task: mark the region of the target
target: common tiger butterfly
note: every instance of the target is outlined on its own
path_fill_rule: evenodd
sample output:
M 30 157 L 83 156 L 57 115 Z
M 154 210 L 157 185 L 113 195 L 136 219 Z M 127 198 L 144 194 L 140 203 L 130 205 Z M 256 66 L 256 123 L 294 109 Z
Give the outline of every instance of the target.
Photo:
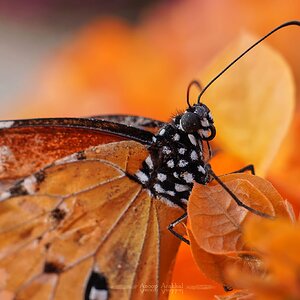
M 209 161 L 210 152 L 209 142 L 216 134 L 212 116 L 208 107 L 199 101 L 203 92 L 234 63 L 265 38 L 282 27 L 300 24 L 297 20 L 280 25 L 244 52 L 208 84 L 199 95 L 198 103 L 190 105 L 188 96 L 188 107 L 185 112 L 174 117 L 170 124 L 142 117 L 129 116 L 107 116 L 88 118 L 41 119 L 6 121 L 0 122 L 1 185 L 0 206 L 0 299 L 163 299 L 169 297 L 160 287 L 169 282 L 173 263 L 180 241 L 168 231 L 169 224 L 176 224 L 185 214 L 186 206 L 194 181 L 205 184 L 214 178 L 226 189 L 226 185 L 222 183 L 210 168 Z M 227 190 L 236 202 L 250 210 L 231 191 Z M 259 212 L 251 210 L 259 215 L 267 216 Z M 204 153 L 207 144 L 208 156 Z M 180 237 L 171 227 L 172 231 Z

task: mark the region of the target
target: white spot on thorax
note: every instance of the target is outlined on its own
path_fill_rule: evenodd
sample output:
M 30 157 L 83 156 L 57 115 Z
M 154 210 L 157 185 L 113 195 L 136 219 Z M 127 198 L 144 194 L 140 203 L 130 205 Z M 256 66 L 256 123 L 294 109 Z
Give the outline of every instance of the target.
M 188 133 L 188 137 L 191 143 L 195 146 L 197 145 L 197 142 L 194 136 L 195 135 L 189 134 Z
M 167 194 L 171 196 L 175 196 L 175 192 L 173 191 L 166 191 L 166 195 Z
M 180 177 L 178 176 L 180 175 L 176 172 L 173 172 L 173 176 L 176 178 Z
M 174 161 L 173 160 L 169 160 L 168 162 L 167 160 L 167 166 L 170 168 L 174 168 Z
M 182 168 L 188 165 L 188 162 L 185 160 L 180 160 L 178 164 L 178 166 Z
M 185 148 L 179 148 L 178 153 L 182 155 L 185 154 L 185 153 L 187 149 Z
M 140 181 L 141 183 L 145 183 L 149 181 L 149 179 L 147 175 L 143 172 L 139 170 L 140 171 L 137 171 L 135 175 L 136 175 L 136 176 Z
M 161 186 L 160 184 L 154 184 L 153 189 L 154 187 L 154 190 L 158 193 L 165 193 L 165 191 Z
M 159 131 L 159 135 L 161 136 L 165 134 L 165 129 L 164 128 Z
M 186 185 L 178 184 L 176 182 L 175 186 L 175 190 L 178 192 L 182 192 L 186 191 L 190 189 L 190 187 Z
M 200 134 L 204 137 L 208 137 L 209 135 L 209 130 L 205 130 L 201 129 L 200 132 Z
M 188 200 L 183 198 L 181 198 L 180 201 L 185 204 L 189 203 L 188 202 Z
M 0 120 L 0 129 L 6 128 L 10 128 L 12 125 L 13 127 L 14 121 L 3 121 L 1 122 Z
M 162 182 L 166 180 L 167 178 L 167 176 L 166 175 L 162 173 L 158 173 L 157 176 L 158 180 Z
M 153 164 L 152 160 L 150 156 L 148 156 L 145 161 L 149 168 L 152 169 L 153 169 Z
M 179 141 L 180 140 L 180 136 L 177 132 L 173 137 L 174 142 L 175 141 Z
M 205 174 L 205 170 L 204 169 L 200 164 L 197 168 L 200 173 L 201 171 L 201 173 Z
M 192 151 L 190 156 L 193 161 L 194 159 L 194 161 L 198 159 L 198 155 L 194 149 L 193 151 Z
M 207 119 L 205 117 L 202 121 L 201 119 L 201 125 L 204 127 L 208 127 L 209 125 L 209 123 Z
M 184 179 L 186 183 L 190 183 L 193 182 L 194 178 L 193 174 L 189 173 L 190 172 L 185 172 L 183 175 L 183 179 Z
M 171 149 L 169 147 L 165 146 L 163 146 L 163 150 L 162 150 L 164 154 L 168 155 L 169 154 L 171 153 Z

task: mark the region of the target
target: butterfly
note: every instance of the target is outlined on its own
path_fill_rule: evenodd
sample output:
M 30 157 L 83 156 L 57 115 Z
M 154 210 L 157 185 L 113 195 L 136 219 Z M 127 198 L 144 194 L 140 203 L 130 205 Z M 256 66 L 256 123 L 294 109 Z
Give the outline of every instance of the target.
M 187 97 L 188 107 L 184 112 L 177 115 L 168 123 L 137 116 L 106 116 L 86 118 L 58 118 L 0 121 L 0 180 L 0 299 L 7 299 L 142 299 L 167 299 L 170 279 L 176 253 L 179 246 L 181 234 L 176 233 L 169 224 L 176 224 L 186 216 L 186 207 L 194 182 L 204 184 L 217 177 L 210 168 L 209 161 L 211 154 L 209 142 L 216 136 L 213 117 L 208 107 L 200 101 L 200 97 L 209 85 L 221 75 L 217 75 L 202 91 L 196 103 L 191 105 L 189 101 L 189 89 L 195 82 L 189 84 Z M 239 201 L 232 192 L 228 190 L 235 201 Z
M 203 153 L 203 141 L 210 141 L 216 135 L 212 117 L 208 108 L 203 104 L 196 104 L 182 114 L 178 115 L 169 123 L 133 116 L 104 116 L 100 118 L 40 119 L 8 121 L 1 121 L 1 173 L 2 189 L 0 207 L 0 267 L 2 295 L 15 299 L 104 299 L 130 299 L 159 299 L 167 298 L 167 292 L 162 293 L 161 286 L 169 282 L 173 263 L 180 241 L 168 232 L 168 225 L 184 212 L 194 180 L 204 183 L 208 180 Z

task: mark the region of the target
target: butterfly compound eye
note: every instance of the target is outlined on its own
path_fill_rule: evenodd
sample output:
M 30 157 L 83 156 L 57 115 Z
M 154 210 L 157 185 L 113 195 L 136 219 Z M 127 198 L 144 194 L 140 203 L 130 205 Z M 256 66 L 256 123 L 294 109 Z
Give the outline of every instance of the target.
M 190 112 L 185 112 L 181 118 L 181 126 L 184 131 L 188 133 L 196 132 L 201 126 L 201 121 L 198 115 L 194 113 Z

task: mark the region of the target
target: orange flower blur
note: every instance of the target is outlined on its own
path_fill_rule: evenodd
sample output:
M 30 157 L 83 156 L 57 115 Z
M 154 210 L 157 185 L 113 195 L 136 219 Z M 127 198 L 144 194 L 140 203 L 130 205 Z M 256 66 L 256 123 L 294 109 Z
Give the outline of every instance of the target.
M 243 272 L 241 273 L 237 268 L 232 268 L 228 271 L 228 275 L 241 287 L 252 290 L 255 296 L 248 294 L 249 299 L 265 300 L 272 299 L 276 300 L 287 299 L 300 299 L 299 275 L 300 259 L 299 261 L 300 242 L 300 228 L 299 223 L 293 224 L 285 219 L 279 219 L 271 221 L 263 219 L 254 218 L 245 225 L 245 238 L 248 244 L 254 247 L 259 251 L 264 254 L 264 262 L 269 272 L 263 277 Z M 224 300 L 232 299 L 224 297 Z
M 185 94 L 188 83 L 196 77 L 206 83 L 244 49 L 258 38 L 245 34 L 241 36 L 232 19 L 218 31 L 218 39 L 212 39 L 209 29 L 214 27 L 213 20 L 218 18 L 222 10 L 214 4 L 206 4 L 205 10 L 215 15 L 201 15 L 202 8 L 198 2 L 193 0 L 170 7 L 161 7 L 146 16 L 139 26 L 135 27 L 119 19 L 109 18 L 94 22 L 82 29 L 75 38 L 61 49 L 53 58 L 46 62 L 41 72 L 37 77 L 35 87 L 22 97 L 26 100 L 26 108 L 22 107 L 16 114 L 20 117 L 76 116 L 112 113 L 124 113 L 142 115 L 165 120 L 178 109 L 185 108 Z M 250 163 L 254 163 L 259 175 L 266 176 L 293 205 L 299 211 L 299 196 L 300 161 L 298 153 L 300 117 L 298 112 L 291 128 L 295 105 L 295 87 L 289 66 L 279 54 L 264 44 L 257 48 L 215 84 L 205 95 L 203 102 L 207 103 L 215 116 L 218 134 L 216 148 L 221 150 L 211 163 L 217 174 L 228 173 Z M 199 271 L 193 260 L 189 246 L 182 245 L 176 262 L 173 280 L 180 287 L 171 290 L 170 299 L 212 299 L 214 295 L 223 294 L 222 286 L 207 278 Z M 292 17 L 290 11 L 283 12 L 285 19 L 277 18 L 273 3 L 268 1 L 260 7 L 256 4 L 251 5 L 246 1 L 241 5 L 239 17 L 233 16 L 234 21 L 243 19 L 244 11 L 250 8 L 257 11 L 270 10 L 270 19 L 262 24 L 252 24 L 251 29 L 264 29 L 261 33 L 269 30 Z M 294 68 L 299 67 L 300 62 L 295 59 L 298 53 L 279 42 L 272 42 L 287 50 L 287 54 Z M 237 1 L 232 1 L 227 9 L 225 2 L 220 7 L 231 16 L 230 7 L 237 5 Z M 226 44 L 230 46 L 216 56 L 216 49 L 222 50 Z M 292 11 L 300 8 L 298 3 L 289 7 Z M 293 34 L 288 33 L 282 40 L 287 41 Z M 176 46 L 171 45 L 170 41 L 176 41 Z M 213 63 L 207 63 L 214 57 Z M 250 25 L 245 21 L 244 26 Z

